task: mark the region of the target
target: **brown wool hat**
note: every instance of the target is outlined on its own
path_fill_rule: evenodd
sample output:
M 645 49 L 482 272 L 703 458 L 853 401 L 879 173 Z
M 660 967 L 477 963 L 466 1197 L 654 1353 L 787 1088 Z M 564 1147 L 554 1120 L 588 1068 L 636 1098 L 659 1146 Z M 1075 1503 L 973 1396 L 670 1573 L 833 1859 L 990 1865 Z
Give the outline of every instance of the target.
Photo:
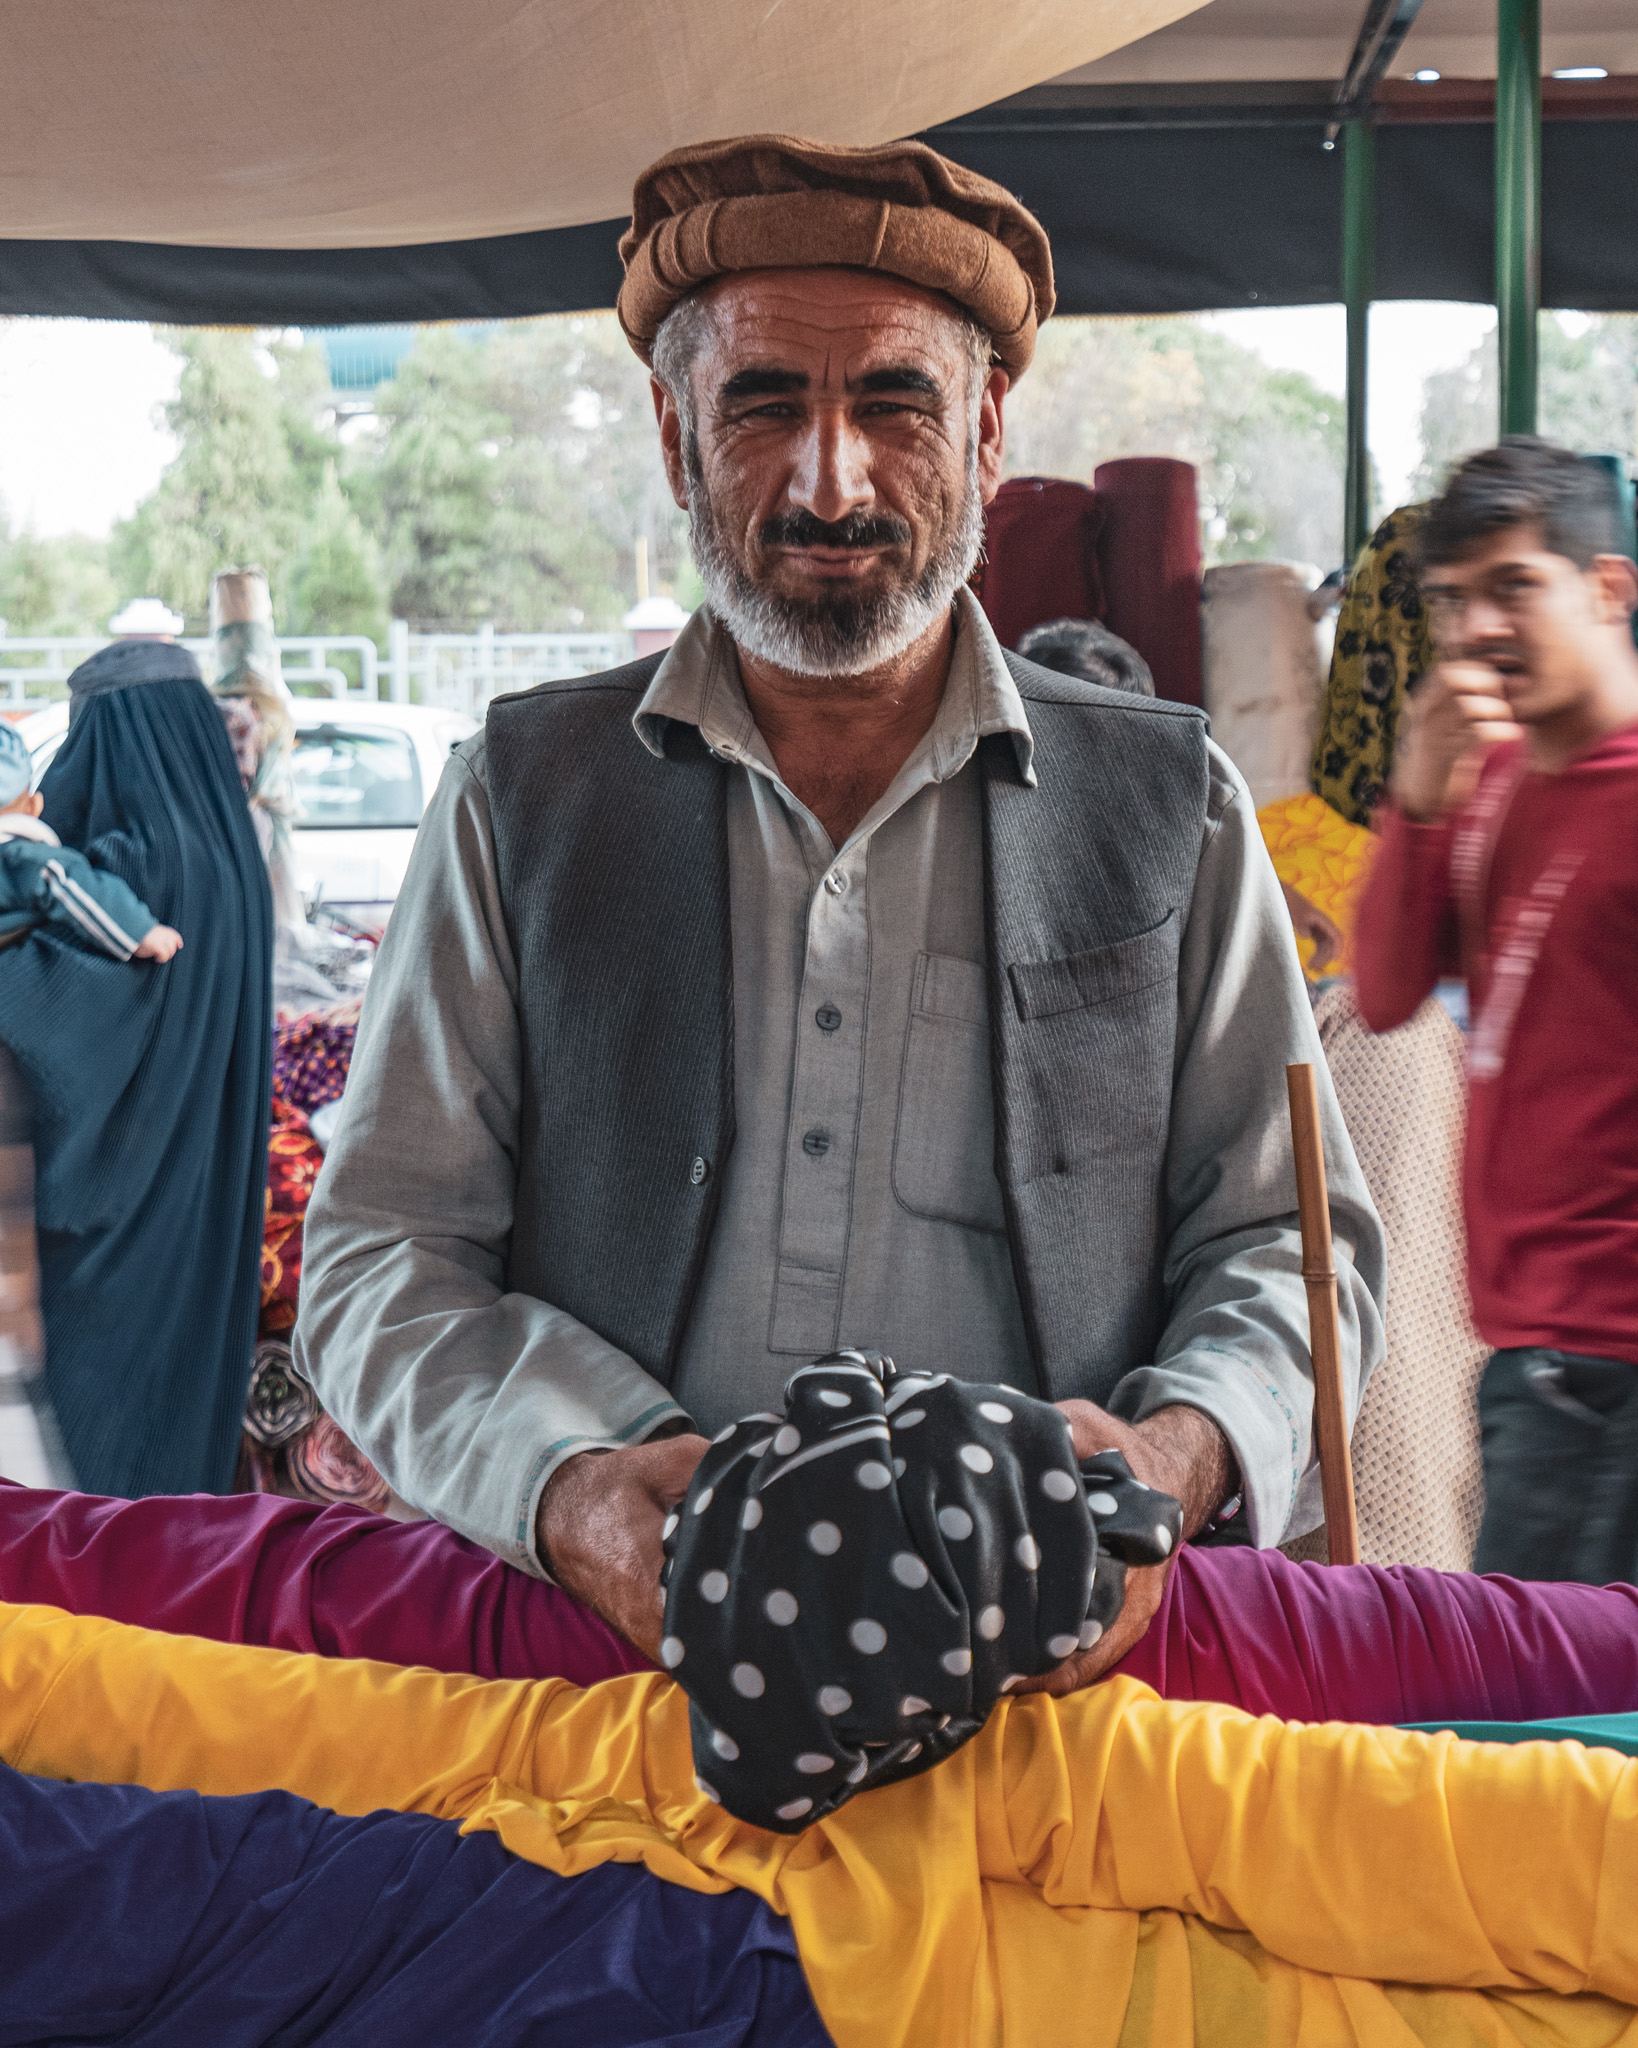
M 616 306 L 623 330 L 637 353 L 648 362 L 661 321 L 683 297 L 719 275 L 743 270 L 796 267 L 849 267 L 881 271 L 950 297 L 991 333 L 996 358 L 1016 382 L 1032 359 L 1038 325 L 1053 311 L 1054 291 L 1050 246 L 1040 223 L 1005 189 L 911 140 L 873 147 L 833 146 L 785 136 L 763 135 L 705 143 L 673 150 L 642 173 L 634 189 L 632 222 L 619 244 L 626 275 Z

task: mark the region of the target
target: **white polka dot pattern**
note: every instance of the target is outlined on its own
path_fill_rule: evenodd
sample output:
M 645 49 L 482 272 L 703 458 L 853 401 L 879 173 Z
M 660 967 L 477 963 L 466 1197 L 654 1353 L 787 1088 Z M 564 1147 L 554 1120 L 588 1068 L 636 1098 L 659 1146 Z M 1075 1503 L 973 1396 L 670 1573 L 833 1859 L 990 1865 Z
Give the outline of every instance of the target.
M 685 1503 L 665 1520 L 663 1660 L 689 1693 L 695 1769 L 730 1813 L 763 1827 L 795 1833 L 859 1790 L 927 1767 L 969 1740 L 999 1698 L 1100 1640 L 1122 1605 L 1127 1564 L 1160 1561 L 1168 1547 L 1166 1496 L 1138 1489 L 1122 1458 L 1106 1452 L 1077 1465 L 1062 1413 L 1014 1389 L 968 1384 L 945 1373 L 905 1375 L 857 1352 L 799 1369 L 787 1386 L 784 1416 L 748 1416 L 709 1444 Z

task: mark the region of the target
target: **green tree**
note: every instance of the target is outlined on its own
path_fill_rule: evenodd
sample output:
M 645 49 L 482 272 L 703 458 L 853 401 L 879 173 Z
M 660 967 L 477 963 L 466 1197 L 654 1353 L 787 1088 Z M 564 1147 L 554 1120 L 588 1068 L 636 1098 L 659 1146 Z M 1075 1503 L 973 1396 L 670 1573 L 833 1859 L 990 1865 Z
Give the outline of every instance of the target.
M 105 543 L 80 535 L 41 537 L 26 532 L 10 537 L 0 516 L 0 613 L 10 633 L 17 636 L 102 635 L 118 603 L 118 592 L 108 567 Z
M 280 625 L 291 634 L 365 634 L 379 643 L 385 642 L 387 623 L 379 551 L 340 484 L 333 461 L 326 463 L 314 501 L 303 521 L 302 538 L 283 582 Z
M 1196 466 L 1207 560 L 1294 559 L 1328 567 L 1340 558 L 1345 419 L 1343 403 L 1299 373 L 1272 369 L 1250 350 L 1193 318 L 1119 319 L 1055 319 L 1043 329 L 1030 373 L 1006 403 L 1008 473 L 1069 476 L 1090 482 L 1097 463 L 1128 455 L 1171 455 Z
M 111 535 L 110 562 L 123 595 L 158 595 L 184 614 L 191 632 L 205 630 L 210 577 L 218 568 L 256 561 L 268 570 L 278 612 L 284 571 L 300 545 L 306 509 L 322 482 L 324 464 L 340 451 L 332 430 L 325 437 L 314 399 L 327 380 L 317 348 L 259 343 L 255 336 L 239 331 L 191 330 L 175 335 L 172 344 L 184 360 L 178 395 L 164 410 L 179 447 L 156 489 Z
M 1592 316 L 1543 314 L 1538 327 L 1538 426 L 1543 436 L 1579 453 L 1638 454 L 1638 316 L 1624 314 Z M 1467 454 L 1494 444 L 1497 437 L 1498 401 L 1497 342 L 1493 331 L 1459 364 L 1426 379 L 1421 417 L 1422 459 L 1411 486 L 1416 498 L 1435 495 L 1451 469 Z
M 357 480 L 386 559 L 393 613 L 421 624 L 462 631 L 484 621 L 515 631 L 613 626 L 635 596 L 635 542 L 645 537 L 654 584 L 673 585 L 687 572 L 686 521 L 670 500 L 654 430 L 646 375 L 608 315 L 513 324 L 478 336 L 439 328 L 422 333 L 378 398 L 378 430 L 360 449 Z

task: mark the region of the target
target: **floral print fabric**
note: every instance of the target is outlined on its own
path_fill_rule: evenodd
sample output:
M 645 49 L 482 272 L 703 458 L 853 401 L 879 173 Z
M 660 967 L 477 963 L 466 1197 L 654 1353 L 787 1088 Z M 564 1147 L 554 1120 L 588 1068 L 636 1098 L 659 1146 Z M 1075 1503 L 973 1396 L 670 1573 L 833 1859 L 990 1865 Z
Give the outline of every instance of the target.
M 1406 696 L 1433 661 L 1432 645 L 1418 581 L 1417 539 L 1428 507 L 1418 504 L 1397 509 L 1381 522 L 1357 561 L 1343 599 L 1313 759 L 1312 783 L 1315 793 L 1352 824 L 1366 827 L 1391 769 L 1398 724 Z

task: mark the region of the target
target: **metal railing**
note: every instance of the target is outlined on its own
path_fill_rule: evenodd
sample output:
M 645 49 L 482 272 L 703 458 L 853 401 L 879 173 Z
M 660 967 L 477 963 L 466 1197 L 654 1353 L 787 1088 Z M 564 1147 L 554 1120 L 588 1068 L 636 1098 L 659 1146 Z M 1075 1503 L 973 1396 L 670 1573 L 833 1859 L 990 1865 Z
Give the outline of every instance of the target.
M 486 625 L 473 634 L 412 634 L 404 621 L 391 622 L 386 672 L 393 701 L 419 701 L 481 717 L 493 696 L 548 681 L 599 672 L 632 659 L 633 641 L 628 634 L 498 634 Z
M 631 658 L 634 643 L 628 634 L 498 634 L 486 626 L 471 634 L 413 634 L 404 621 L 391 622 L 386 660 L 366 636 L 292 636 L 279 639 L 284 679 L 297 694 L 327 696 L 335 700 L 415 702 L 455 709 L 479 718 L 495 694 L 618 666 Z M 0 706 L 14 713 L 63 698 L 71 671 L 108 641 L 95 637 L 10 636 L 0 630 Z M 214 642 L 191 638 L 180 643 L 196 655 L 207 677 L 213 672 Z

